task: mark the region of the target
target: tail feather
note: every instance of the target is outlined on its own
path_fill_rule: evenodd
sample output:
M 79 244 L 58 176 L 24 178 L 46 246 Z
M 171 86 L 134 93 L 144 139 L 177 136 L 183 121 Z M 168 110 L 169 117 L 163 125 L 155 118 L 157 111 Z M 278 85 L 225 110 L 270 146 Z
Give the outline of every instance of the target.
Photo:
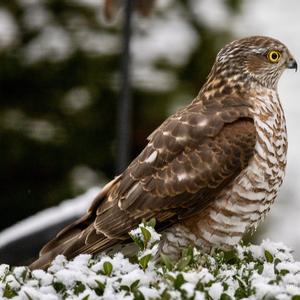
M 102 232 L 96 231 L 93 225 L 96 217 L 96 211 L 100 203 L 106 198 L 120 178 L 120 175 L 106 185 L 95 199 L 86 214 L 59 232 L 56 237 L 47 243 L 40 251 L 40 257 L 28 267 L 32 269 L 39 269 L 37 268 L 45 269 L 49 266 L 51 262 L 57 255 L 61 254 L 65 255 L 68 259 L 72 258 L 81 253 L 93 254 L 106 249 L 106 248 L 118 242 L 118 240 L 108 237 L 104 234 Z
M 81 233 L 75 236 L 71 239 L 67 240 L 63 243 L 57 244 L 57 246 L 39 257 L 37 260 L 32 263 L 29 267 L 31 270 L 38 269 L 47 269 L 50 265 L 52 261 L 57 255 L 61 254 L 65 256 L 69 259 L 71 259 L 78 255 L 82 253 L 89 254 L 94 254 L 109 247 L 114 245 L 114 244 L 120 242 L 115 239 L 111 239 L 107 237 L 103 234 L 99 234 L 94 239 L 92 243 L 87 243 L 86 239 L 89 233 L 86 229 L 83 234 Z
M 51 250 L 53 251 L 48 251 L 46 254 L 42 255 L 30 265 L 29 266 L 29 267 L 31 270 L 40 269 L 46 270 L 50 265 L 53 260 L 57 255 L 62 254 L 62 253 L 64 249 L 67 245 L 66 244 L 62 244 L 53 249 Z

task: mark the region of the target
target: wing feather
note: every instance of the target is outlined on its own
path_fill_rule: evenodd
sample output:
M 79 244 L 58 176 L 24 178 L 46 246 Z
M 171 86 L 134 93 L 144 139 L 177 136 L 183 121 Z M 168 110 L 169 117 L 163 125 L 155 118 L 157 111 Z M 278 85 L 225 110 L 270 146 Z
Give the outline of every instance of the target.
M 82 253 L 93 253 L 98 252 L 120 241 L 128 238 L 127 232 L 139 224 L 142 218 L 156 217 L 159 225 L 164 224 L 171 224 L 188 217 L 207 206 L 225 186 L 231 182 L 247 165 L 253 154 L 256 141 L 256 132 L 248 102 L 239 98 L 229 98 L 225 97 L 208 101 L 197 99 L 188 106 L 167 119 L 161 126 L 148 137 L 148 144 L 138 157 L 134 160 L 124 172 L 105 188 L 103 192 L 96 199 L 86 215 L 63 231 L 52 241 L 43 248 L 41 255 L 50 255 L 51 251 L 57 255 L 59 245 L 63 242 L 65 246 L 61 252 L 69 257 Z M 40 266 L 37 262 L 33 267 Z M 41 258 L 44 264 L 46 259 Z

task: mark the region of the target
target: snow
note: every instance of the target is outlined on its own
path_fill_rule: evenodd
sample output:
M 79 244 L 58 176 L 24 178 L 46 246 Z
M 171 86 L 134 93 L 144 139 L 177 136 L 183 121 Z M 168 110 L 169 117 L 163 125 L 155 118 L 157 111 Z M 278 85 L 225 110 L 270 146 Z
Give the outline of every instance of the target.
M 84 29 L 81 28 L 74 32 L 74 36 L 77 43 L 77 47 L 82 50 L 90 54 L 96 55 L 110 53 L 118 53 L 120 48 L 119 42 L 121 42 L 117 36 L 99 31 L 92 31 L 88 28 Z
M 90 105 L 91 105 L 91 93 L 87 88 L 82 86 L 77 86 L 79 87 L 74 87 L 67 91 L 63 99 L 62 100 L 62 104 L 61 104 L 63 111 L 67 113 L 68 114 L 73 114 L 78 112 L 86 108 Z
M 10 12 L 3 8 L 0 8 L 0 51 L 2 49 L 1 48 L 5 48 L 11 46 L 16 42 L 18 35 L 18 28 L 13 17 Z
M 133 36 L 131 48 L 132 48 L 132 55 L 135 63 L 149 63 L 160 59 L 164 59 L 172 65 L 181 65 L 185 63 L 187 58 L 193 50 L 199 37 L 193 29 L 183 17 L 174 9 L 170 9 L 170 11 L 166 14 L 166 18 L 164 19 L 154 16 L 152 18 L 144 20 L 137 20 L 143 23 L 136 26 L 141 27 L 140 33 Z
M 24 11 L 23 22 L 26 28 L 30 30 L 40 30 L 44 27 L 48 26 L 54 18 L 50 11 L 40 4 L 35 4 L 33 5 L 28 5 L 24 7 Z
M 152 90 L 161 92 L 168 91 L 176 86 L 177 81 L 173 72 L 159 70 L 154 68 L 150 65 L 147 65 L 142 63 L 137 67 L 133 68 L 132 72 L 133 82 L 136 88 L 147 90 Z M 149 78 L 151 80 L 145 80 L 145 78 Z
M 181 289 L 185 291 L 187 296 L 188 298 L 189 296 L 189 298 L 193 296 L 195 288 L 195 284 L 188 282 L 184 283 L 181 287 Z
M 37 62 L 41 60 L 48 59 L 54 62 L 64 60 L 71 56 L 74 50 L 69 34 L 61 27 L 57 25 L 52 25 L 46 27 L 40 31 L 39 35 L 30 42 L 28 46 L 24 49 L 23 54 L 25 59 L 27 63 L 33 63 Z
M 202 295 L 204 294 L 198 291 L 196 291 L 195 294 L 195 300 L 205 300 L 206 299 L 205 295 Z
M 220 297 L 223 291 L 223 287 L 221 283 L 219 282 L 215 283 L 213 283 L 209 290 L 209 294 L 212 299 L 215 300 L 220 299 Z
M 79 216 L 83 214 L 89 206 L 101 189 L 97 187 L 89 189 L 85 194 L 79 196 L 74 199 L 64 201 L 59 205 L 42 211 L 33 216 L 21 221 L 10 227 L 0 232 L 0 247 L 1 247 L 19 238 L 43 229 L 67 219 L 73 217 Z
M 143 286 L 139 288 L 140 292 L 144 295 L 145 298 L 146 296 L 146 299 L 154 299 L 159 298 L 160 295 L 158 291 L 153 288 L 150 288 L 148 287 Z
M 34 140 L 38 140 L 40 142 L 50 143 L 57 142 L 56 139 L 59 135 L 63 135 L 64 129 L 56 124 L 44 119 L 32 118 L 24 114 L 21 110 L 15 109 L 5 109 L 2 114 L 2 126 L 7 129 L 17 130 L 18 131 L 29 138 Z
M 154 14 L 149 18 L 135 18 L 134 23 L 135 33 L 132 38 L 131 46 L 132 58 L 132 71 L 133 83 L 137 88 L 148 89 L 154 91 L 159 91 L 170 90 L 175 87 L 176 81 L 173 74 L 166 70 L 154 67 L 156 61 L 162 60 L 171 65 L 176 66 L 180 66 L 184 64 L 199 41 L 200 37 L 194 30 L 187 19 L 180 12 L 180 5 L 173 1 L 158 1 L 156 8 L 158 12 L 164 15 L 164 19 Z
M 197 17 L 197 19 L 200 23 L 204 23 L 211 27 L 212 28 L 216 29 L 220 29 L 224 28 L 224 24 L 229 24 L 230 20 L 232 17 L 227 9 L 225 1 L 213 0 L 203 0 L 199 1 L 195 0 L 194 1 L 190 1 L 190 4 Z

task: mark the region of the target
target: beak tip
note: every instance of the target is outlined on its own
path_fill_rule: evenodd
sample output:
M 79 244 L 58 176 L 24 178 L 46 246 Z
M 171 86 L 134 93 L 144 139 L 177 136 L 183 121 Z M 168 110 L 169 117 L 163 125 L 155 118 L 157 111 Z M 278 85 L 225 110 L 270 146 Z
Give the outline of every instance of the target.
M 294 67 L 296 73 L 298 69 L 298 67 L 297 62 L 295 60 L 294 63 Z
M 297 63 L 295 59 L 290 59 L 287 64 L 287 68 L 291 69 L 295 69 L 295 73 L 296 71 L 297 73 L 298 67 Z

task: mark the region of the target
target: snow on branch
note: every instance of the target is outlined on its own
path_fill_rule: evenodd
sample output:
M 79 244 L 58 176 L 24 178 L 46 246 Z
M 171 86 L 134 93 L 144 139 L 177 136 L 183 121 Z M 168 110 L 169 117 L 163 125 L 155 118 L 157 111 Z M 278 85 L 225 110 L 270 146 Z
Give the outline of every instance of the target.
M 47 271 L 39 270 L 30 271 L 27 267 L 11 267 L 4 264 L 0 265 L 0 299 L 22 299 L 30 300 L 40 299 L 44 300 L 71 299 L 91 300 L 96 299 L 132 299 L 136 300 L 151 299 L 219 299 L 223 300 L 232 299 L 289 299 L 296 300 L 300 299 L 300 262 L 295 261 L 290 250 L 285 245 L 264 240 L 261 245 L 239 245 L 229 252 L 217 250 L 211 255 L 203 253 L 194 248 L 183 249 L 181 259 L 175 263 L 163 254 L 158 260 L 158 244 L 161 236 L 154 230 L 155 220 L 150 220 L 139 225 L 137 229 L 130 232 L 130 235 L 139 248 L 137 255 L 129 260 L 123 254 L 117 253 L 112 256 L 104 254 L 93 257 L 89 255 L 80 255 L 68 262 L 63 256 L 57 256 Z

